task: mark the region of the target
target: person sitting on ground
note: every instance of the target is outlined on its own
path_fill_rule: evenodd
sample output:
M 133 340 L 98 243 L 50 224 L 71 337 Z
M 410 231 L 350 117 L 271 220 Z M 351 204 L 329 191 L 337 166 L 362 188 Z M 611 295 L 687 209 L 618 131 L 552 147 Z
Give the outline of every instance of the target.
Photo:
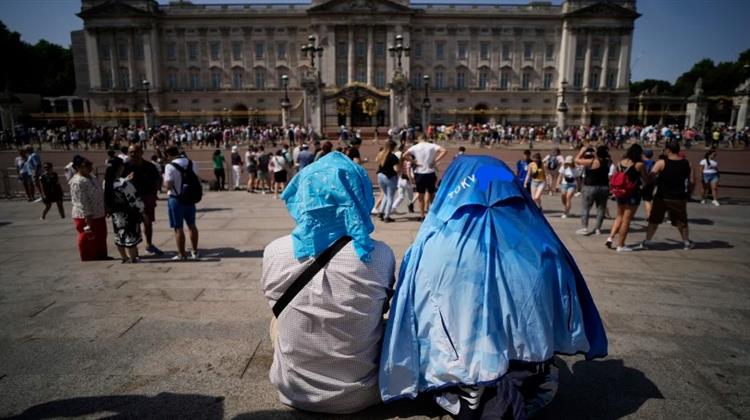
M 374 229 L 369 213 L 374 203 L 372 185 L 365 170 L 341 153 L 331 152 L 296 175 L 281 196 L 297 225 L 292 233 L 271 242 L 264 250 L 261 282 L 263 293 L 276 314 L 270 325 L 274 354 L 269 377 L 277 389 L 282 403 L 304 410 L 331 413 L 351 413 L 380 402 L 378 390 L 378 359 L 384 326 L 383 317 L 393 285 L 395 264 L 394 254 L 385 243 L 371 239 L 370 235 Z M 305 272 L 309 283 L 298 283 Z M 329 264 L 321 260 L 331 255 Z M 319 271 L 309 272 L 316 265 Z

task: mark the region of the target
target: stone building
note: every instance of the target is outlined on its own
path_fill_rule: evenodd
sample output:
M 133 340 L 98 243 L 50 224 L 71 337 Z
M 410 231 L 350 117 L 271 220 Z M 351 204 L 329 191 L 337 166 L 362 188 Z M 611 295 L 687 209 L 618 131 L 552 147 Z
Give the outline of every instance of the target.
M 207 5 L 175 0 L 164 6 L 152 0 L 82 0 L 83 29 L 72 33 L 78 94 L 90 100 L 91 116 L 101 121 L 142 122 L 146 95 L 142 80 L 148 81 L 148 92 L 155 118 L 162 122 L 222 120 L 281 123 L 281 102 L 285 95 L 283 75 L 288 77 L 289 123 L 310 123 L 303 102 L 303 77 L 318 74 L 322 83 L 321 129 L 333 130 L 342 123 L 361 127 L 388 126 L 403 122 L 394 115 L 394 74 L 400 62 L 406 85 L 405 122 L 420 123 L 426 74 L 429 78 L 430 122 L 435 123 L 502 121 L 513 123 L 617 124 L 626 122 L 633 25 L 638 16 L 634 0 L 568 0 L 559 5 L 548 2 L 533 2 L 523 5 L 411 3 L 407 0 L 314 0 L 308 4 L 256 4 Z M 301 49 L 312 35 L 322 49 L 313 69 L 309 58 Z M 388 52 L 398 34 L 409 51 L 400 58 Z M 568 110 L 564 115 L 557 108 L 563 96 Z

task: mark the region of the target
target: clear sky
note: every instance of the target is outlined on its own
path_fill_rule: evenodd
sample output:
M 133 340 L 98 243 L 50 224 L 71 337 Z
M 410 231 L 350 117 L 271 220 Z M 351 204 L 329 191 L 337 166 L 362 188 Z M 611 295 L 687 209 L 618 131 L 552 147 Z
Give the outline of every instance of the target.
M 710 58 L 717 62 L 735 60 L 740 52 L 750 48 L 750 0 L 639 0 L 636 7 L 643 16 L 637 20 L 631 61 L 633 82 L 649 78 L 668 80 L 672 82 L 701 58 Z M 83 23 L 75 14 L 80 8 L 81 0 L 0 0 L 0 19 L 12 30 L 19 32 L 25 41 L 35 43 L 41 38 L 66 46 L 70 45 L 70 31 L 81 28 Z M 194 3 L 248 3 L 254 0 L 194 0 Z M 433 0 L 442 3 L 460 2 L 479 3 L 496 3 L 488 0 Z M 527 0 L 499 0 L 499 3 L 527 3 Z M 413 0 L 418 3 L 425 0 Z M 561 0 L 553 0 L 555 4 Z

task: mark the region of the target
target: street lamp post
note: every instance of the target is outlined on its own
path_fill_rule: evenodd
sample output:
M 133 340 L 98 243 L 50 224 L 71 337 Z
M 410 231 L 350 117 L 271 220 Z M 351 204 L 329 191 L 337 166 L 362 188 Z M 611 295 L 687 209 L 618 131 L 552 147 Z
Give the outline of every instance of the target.
M 430 123 L 429 112 L 431 105 L 429 97 L 429 87 L 430 75 L 423 75 L 424 85 L 424 95 L 422 103 L 422 126 L 423 134 L 427 136 L 428 128 Z
M 391 56 L 397 59 L 397 70 L 401 72 L 402 66 L 402 56 L 409 57 L 410 47 L 408 46 L 404 46 L 403 41 L 403 35 L 399 34 L 395 36 L 394 43 L 389 46 L 388 50 Z
M 153 108 L 150 102 L 149 98 L 149 94 L 150 82 L 147 80 L 143 80 L 141 83 L 143 89 L 145 93 L 145 103 L 143 108 L 144 118 L 144 131 L 148 132 L 149 126 L 149 115 L 153 112 Z
M 288 115 L 291 104 L 288 95 L 288 89 L 289 79 L 287 74 L 281 76 L 282 83 L 284 90 L 284 98 L 282 99 L 280 104 L 282 109 L 282 126 L 286 132 L 288 121 Z
M 324 48 L 318 45 L 317 46 L 316 38 L 313 34 L 308 37 L 308 44 L 301 47 L 301 50 L 305 56 L 309 57 L 312 70 L 315 72 L 316 68 L 315 63 L 315 57 L 322 57 L 323 52 Z M 315 74 L 320 74 L 316 72 Z
M 568 107 L 565 101 L 565 88 L 568 82 L 564 80 L 561 83 L 561 87 L 560 100 L 559 104 L 557 108 L 558 114 L 558 127 L 561 131 L 565 129 L 566 121 L 566 114 L 568 111 Z

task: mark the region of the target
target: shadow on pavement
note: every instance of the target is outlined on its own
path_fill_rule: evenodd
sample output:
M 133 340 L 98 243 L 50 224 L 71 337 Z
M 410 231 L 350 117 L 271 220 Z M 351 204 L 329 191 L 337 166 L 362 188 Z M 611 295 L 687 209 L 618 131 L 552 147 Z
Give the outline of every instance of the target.
M 714 225 L 715 223 L 713 220 L 705 218 L 689 218 L 688 221 L 688 225 L 694 224 L 697 225 Z
M 417 416 L 426 416 L 432 418 L 439 417 L 447 413 L 437 406 L 430 397 L 425 396 L 421 396 L 415 400 L 404 399 L 387 405 L 381 404 L 353 414 L 343 415 L 335 415 L 307 412 L 293 409 L 287 410 L 265 410 L 246 413 L 236 416 L 231 420 L 256 420 L 286 419 L 319 420 L 325 419 L 342 420 L 380 420 L 396 418 L 405 418 Z
M 230 208 L 214 208 L 208 207 L 206 208 L 196 208 L 196 213 L 208 213 L 212 212 L 229 211 L 232 209 Z
M 637 411 L 648 399 L 664 399 L 658 387 L 639 370 L 625 366 L 623 360 L 585 361 L 581 360 L 569 367 L 563 360 L 556 358 L 555 364 L 559 367 L 560 380 L 558 392 L 551 404 L 541 411 L 536 419 L 619 419 Z
M 111 419 L 136 418 L 140 419 L 157 418 L 181 418 L 224 419 L 224 397 L 192 394 L 161 393 L 152 397 L 141 395 L 102 396 L 65 399 L 40 404 L 29 408 L 20 414 L 8 419 L 37 419 L 88 416 L 96 414 L 103 415 Z
M 263 258 L 263 250 L 238 250 L 237 248 L 227 247 L 223 247 L 221 248 L 212 248 L 208 249 L 204 248 L 200 249 L 202 256 L 208 258 Z

